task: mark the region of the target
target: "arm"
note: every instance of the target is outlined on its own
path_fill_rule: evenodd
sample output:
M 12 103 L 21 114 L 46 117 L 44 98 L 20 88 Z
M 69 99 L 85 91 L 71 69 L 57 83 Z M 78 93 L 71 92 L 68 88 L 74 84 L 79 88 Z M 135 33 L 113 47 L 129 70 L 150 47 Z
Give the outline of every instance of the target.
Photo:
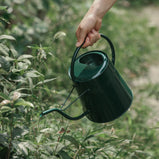
M 102 19 L 106 13 L 113 5 L 116 1 L 117 0 L 94 0 L 94 1 L 90 8 L 80 23 L 77 29 L 76 33 L 77 41 L 76 46 L 79 47 L 81 45 L 85 38 L 86 38 L 86 43 L 82 46 L 85 47 L 92 45 L 100 38 L 99 31 L 100 28 L 102 23 Z

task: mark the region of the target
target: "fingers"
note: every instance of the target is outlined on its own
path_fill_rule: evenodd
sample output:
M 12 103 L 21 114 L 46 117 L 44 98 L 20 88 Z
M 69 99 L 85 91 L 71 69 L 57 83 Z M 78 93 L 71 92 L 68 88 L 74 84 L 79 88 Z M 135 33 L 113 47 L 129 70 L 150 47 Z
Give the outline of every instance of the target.
M 90 16 L 85 16 L 79 25 L 77 30 L 76 33 L 77 41 L 76 45 L 77 47 L 81 46 L 81 45 L 85 39 L 86 37 L 86 41 L 83 47 L 86 47 L 92 45 L 100 38 L 100 36 L 99 32 L 98 32 L 100 28 L 102 23 L 102 19 L 98 18 L 99 17 L 92 15 L 88 15 Z
M 76 47 L 79 47 L 81 44 L 82 46 L 82 44 L 84 41 L 87 34 L 87 30 L 85 30 L 80 27 L 78 27 L 76 34 L 76 36 L 78 40 L 76 44 Z
M 82 47 L 84 48 L 90 46 L 92 46 L 96 41 L 100 39 L 100 35 L 99 32 L 93 29 L 92 31 L 88 33 L 86 40 L 83 46 Z

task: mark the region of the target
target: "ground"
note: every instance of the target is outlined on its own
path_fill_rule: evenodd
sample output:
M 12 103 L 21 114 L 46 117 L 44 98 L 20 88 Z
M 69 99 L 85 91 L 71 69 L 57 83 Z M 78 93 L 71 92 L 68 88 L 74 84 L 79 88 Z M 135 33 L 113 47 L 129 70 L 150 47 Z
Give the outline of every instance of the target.
M 159 88 L 159 61 L 158 63 L 159 58 L 155 60 L 148 67 L 148 71 L 146 75 L 138 78 L 134 79 L 133 83 L 133 87 L 138 90 L 139 89 L 143 89 L 149 86 L 158 86 Z M 149 106 L 151 107 L 152 111 L 150 114 L 150 116 L 147 122 L 148 126 L 151 127 L 158 129 L 159 132 L 159 129 L 157 128 L 159 124 L 159 99 L 155 98 L 157 97 L 152 95 L 150 96 L 148 96 L 146 91 L 146 89 L 144 93 L 142 93 L 142 97 L 145 99 L 145 103 Z M 159 28 L 159 7 L 155 6 L 148 6 L 144 8 L 140 11 L 141 16 L 145 16 L 148 20 L 149 25 L 155 27 Z M 156 88 L 157 90 L 157 87 Z

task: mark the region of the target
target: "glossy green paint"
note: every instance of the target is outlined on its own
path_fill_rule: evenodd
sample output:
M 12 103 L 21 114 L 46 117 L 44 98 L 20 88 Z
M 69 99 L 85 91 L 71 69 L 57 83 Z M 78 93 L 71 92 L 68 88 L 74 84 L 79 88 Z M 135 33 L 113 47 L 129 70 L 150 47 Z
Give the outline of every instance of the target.
M 131 91 L 127 84 L 126 83 L 122 78 L 115 68 L 112 63 L 107 56 L 107 55 L 100 51 L 91 51 L 93 52 L 88 52 L 78 57 L 76 61 L 74 66 L 75 78 L 74 84 L 75 84 L 78 94 L 82 94 L 81 93 L 86 90 L 89 90 L 85 95 L 80 97 L 83 107 L 84 112 L 89 110 L 89 114 L 87 114 L 87 118 L 94 122 L 102 123 L 111 121 L 119 117 L 124 113 L 127 111 L 131 104 L 133 96 Z M 89 64 L 85 67 L 81 65 L 81 68 L 79 62 L 81 59 L 96 56 L 96 55 L 100 56 L 103 60 L 103 62 L 99 65 L 95 67 L 96 60 L 93 65 L 92 62 L 90 67 Z
M 79 95 L 86 90 L 90 90 L 86 94 L 80 97 L 81 103 L 82 103 L 84 112 L 89 111 L 87 118 L 94 122 L 101 123 L 108 122 L 114 120 L 119 117 L 128 110 L 132 102 L 133 96 L 132 92 L 126 83 L 115 68 L 114 66 L 115 62 L 115 52 L 114 47 L 112 43 L 109 38 L 101 34 L 101 37 L 105 39 L 109 43 L 112 53 L 112 62 L 104 52 L 97 50 L 90 51 L 83 54 L 77 57 L 78 51 L 79 53 L 80 48 L 77 48 L 75 51 L 72 59 L 71 68 L 69 72 L 70 77 L 74 83 L 74 84 Z
M 72 102 L 64 109 L 59 109 L 55 108 L 42 112 L 40 116 L 42 116 L 54 111 L 58 112 L 66 118 L 72 120 L 77 120 L 83 118 L 85 115 L 90 120 L 94 122 L 101 123 L 108 122 L 114 120 L 119 117 L 128 110 L 133 100 L 133 96 L 132 92 L 126 83 L 115 68 L 114 66 L 115 62 L 115 52 L 114 47 L 112 43 L 109 38 L 101 34 L 101 37 L 105 39 L 109 43 L 112 53 L 112 58 L 111 62 L 106 53 L 101 51 L 95 50 L 84 53 L 78 57 L 76 56 L 84 43 L 79 47 L 75 51 L 72 58 L 71 66 L 69 70 L 69 75 L 72 80 L 77 91 L 80 96 Z M 83 107 L 84 112 L 80 115 L 75 117 L 68 116 L 64 111 L 75 102 L 79 97 Z M 73 90 L 72 90 L 66 99 L 65 103 L 70 96 Z

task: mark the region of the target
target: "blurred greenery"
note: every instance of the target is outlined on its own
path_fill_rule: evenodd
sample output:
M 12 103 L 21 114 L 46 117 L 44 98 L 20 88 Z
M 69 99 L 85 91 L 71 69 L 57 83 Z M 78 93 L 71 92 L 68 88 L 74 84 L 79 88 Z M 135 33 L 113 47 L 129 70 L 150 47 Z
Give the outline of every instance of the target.
M 40 113 L 45 110 L 56 107 L 60 107 L 69 93 L 72 87 L 72 82 L 68 75 L 68 71 L 75 46 L 76 41 L 75 32 L 80 21 L 93 1 L 86 1 L 82 0 L 78 1 L 60 0 L 29 0 L 0 0 L 0 124 L 0 158 L 5 159 L 14 158 L 14 159 L 25 158 L 30 159 L 34 158 L 41 159 L 59 159 L 57 158 L 66 159 L 84 159 L 88 158 L 92 159 L 96 158 L 101 159 L 135 159 L 139 158 L 150 159 L 155 159 L 159 158 L 159 143 L 157 135 L 157 130 L 146 124 L 152 110 L 146 102 L 144 92 L 147 92 L 146 99 L 154 95 L 158 101 L 158 84 L 147 85 L 143 88 L 137 88 L 133 86 L 133 80 L 142 75 L 146 74 L 148 66 L 155 61 L 157 61 L 158 45 L 158 37 L 159 29 L 154 26 L 150 26 L 147 18 L 141 15 L 140 11 L 147 5 L 158 5 L 158 1 L 152 0 L 145 0 L 135 1 L 126 0 L 118 1 L 110 11 L 106 15 L 103 20 L 102 26 L 100 31 L 111 39 L 114 44 L 116 52 L 116 62 L 115 66 L 131 87 L 134 93 L 134 100 L 130 110 L 121 117 L 113 122 L 101 124 L 93 123 L 86 118 L 76 121 L 70 121 L 55 113 L 51 113 L 40 119 Z M 107 52 L 109 57 L 111 58 L 110 50 L 101 38 L 95 45 L 79 52 L 82 53 L 97 48 Z M 76 101 L 75 106 L 70 108 L 66 112 L 72 115 L 77 115 L 81 113 L 82 109 L 80 101 Z M 66 104 L 78 97 L 75 91 Z

